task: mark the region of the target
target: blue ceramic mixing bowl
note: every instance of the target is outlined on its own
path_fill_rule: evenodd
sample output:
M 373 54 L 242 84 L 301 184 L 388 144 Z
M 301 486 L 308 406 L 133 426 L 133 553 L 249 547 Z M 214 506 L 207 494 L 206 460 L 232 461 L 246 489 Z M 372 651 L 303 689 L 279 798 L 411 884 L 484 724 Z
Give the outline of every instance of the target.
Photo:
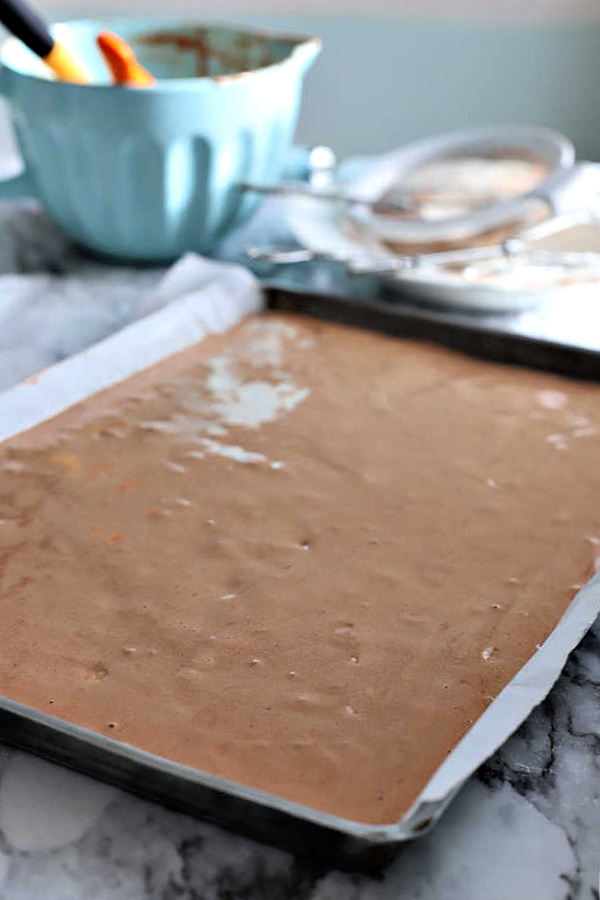
M 54 26 L 54 35 L 69 45 L 92 72 L 95 84 L 83 85 L 54 81 L 44 65 L 18 41 L 10 38 L 0 50 L 0 89 L 9 102 L 16 135 L 25 164 L 25 173 L 16 180 L 0 183 L 0 197 L 33 193 L 74 241 L 97 252 L 132 261 L 168 261 L 189 250 L 207 253 L 227 231 L 247 217 L 258 200 L 236 187 L 241 181 L 272 181 L 280 178 L 295 130 L 303 75 L 321 49 L 319 40 L 160 19 L 138 19 L 69 22 Z M 155 87 L 146 90 L 112 86 L 95 43 L 96 34 L 107 27 L 117 32 L 132 45 L 139 60 L 159 79 Z

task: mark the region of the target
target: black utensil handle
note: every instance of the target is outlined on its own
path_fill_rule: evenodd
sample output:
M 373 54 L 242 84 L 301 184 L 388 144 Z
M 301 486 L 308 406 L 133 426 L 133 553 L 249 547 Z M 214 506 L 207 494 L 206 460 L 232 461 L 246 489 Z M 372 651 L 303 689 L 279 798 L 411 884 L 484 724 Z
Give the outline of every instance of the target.
M 54 41 L 43 19 L 33 10 L 20 0 L 0 0 L 0 21 L 8 31 L 18 38 L 30 49 L 41 58 L 45 58 L 51 51 L 54 45 Z

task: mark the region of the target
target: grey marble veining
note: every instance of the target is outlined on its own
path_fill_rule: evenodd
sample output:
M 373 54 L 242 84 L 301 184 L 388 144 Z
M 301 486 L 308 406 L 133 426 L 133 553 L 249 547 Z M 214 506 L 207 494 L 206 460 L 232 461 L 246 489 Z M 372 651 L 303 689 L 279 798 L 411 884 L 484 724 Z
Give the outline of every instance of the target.
M 426 900 L 599 900 L 600 832 L 600 621 L 574 652 L 553 691 L 516 734 L 468 782 L 435 830 L 404 849 L 392 866 L 377 879 L 331 871 L 139 799 L 24 754 L 0 747 L 0 900 Z M 0 206 L 0 389 L 90 344 L 128 322 L 142 293 L 155 286 L 163 271 L 118 267 L 90 261 L 75 252 L 34 205 Z

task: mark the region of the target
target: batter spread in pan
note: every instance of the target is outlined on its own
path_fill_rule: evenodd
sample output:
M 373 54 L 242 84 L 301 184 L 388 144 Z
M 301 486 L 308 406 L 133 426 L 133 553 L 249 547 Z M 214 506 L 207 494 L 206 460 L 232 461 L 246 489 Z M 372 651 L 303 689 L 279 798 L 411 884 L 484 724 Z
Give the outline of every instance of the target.
M 465 358 L 455 352 L 283 314 L 267 314 L 184 352 L 3 445 L 0 451 L 0 694 L 169 759 L 339 815 L 371 823 L 390 823 L 403 814 L 457 742 L 552 630 L 580 585 L 592 575 L 600 548 L 600 386 Z

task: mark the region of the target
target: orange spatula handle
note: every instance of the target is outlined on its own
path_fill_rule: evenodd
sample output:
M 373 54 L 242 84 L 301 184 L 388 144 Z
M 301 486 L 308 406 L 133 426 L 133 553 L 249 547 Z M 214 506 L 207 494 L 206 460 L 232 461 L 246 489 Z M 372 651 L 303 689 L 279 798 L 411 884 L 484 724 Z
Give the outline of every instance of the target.
M 139 87 L 149 87 L 155 84 L 156 80 L 137 60 L 132 49 L 122 37 L 110 31 L 103 31 L 97 37 L 97 44 L 111 72 L 115 84 Z

